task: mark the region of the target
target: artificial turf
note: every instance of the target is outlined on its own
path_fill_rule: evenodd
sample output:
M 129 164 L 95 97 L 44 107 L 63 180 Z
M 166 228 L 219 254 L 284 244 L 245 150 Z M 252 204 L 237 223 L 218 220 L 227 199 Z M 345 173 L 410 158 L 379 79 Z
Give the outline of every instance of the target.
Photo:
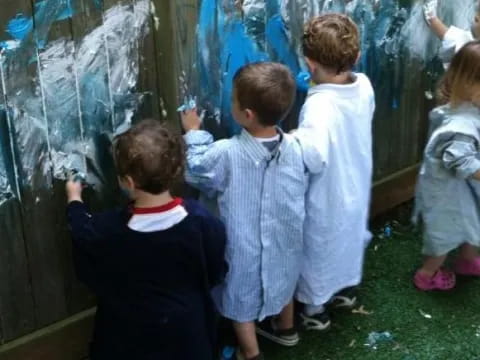
M 412 276 L 421 259 L 421 234 L 408 223 L 409 206 L 404 206 L 386 217 L 376 220 L 372 226 L 375 236 L 368 250 L 365 264 L 364 281 L 359 291 L 359 303 L 369 315 L 360 313 L 340 312 L 332 314 L 333 325 L 327 333 L 301 332 L 301 343 L 296 347 L 289 349 L 278 347 L 266 341 L 260 342 L 267 360 L 400 360 L 480 360 L 480 280 L 472 279 L 458 279 L 456 289 L 445 293 L 426 293 L 417 291 L 412 284 Z M 369 333 L 389 331 L 394 340 L 381 343 L 376 348 L 365 346 Z M 385 236 L 384 228 L 386 224 L 390 224 L 393 231 L 390 237 Z

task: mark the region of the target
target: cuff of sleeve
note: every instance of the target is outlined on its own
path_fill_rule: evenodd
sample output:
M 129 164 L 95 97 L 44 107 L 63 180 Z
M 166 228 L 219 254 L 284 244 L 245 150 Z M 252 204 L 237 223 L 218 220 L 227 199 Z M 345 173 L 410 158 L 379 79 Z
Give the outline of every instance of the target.
M 474 174 L 480 171 L 480 160 L 476 160 L 466 169 L 457 170 L 457 175 L 462 178 L 464 179 L 468 179 L 472 178 Z
M 79 201 L 73 201 L 69 203 L 68 202 L 67 209 L 68 212 L 73 211 L 79 210 L 86 211 L 86 206 L 83 202 Z
M 206 145 L 212 143 L 213 143 L 213 137 L 209 132 L 202 130 L 190 130 L 184 135 L 184 139 L 187 145 Z

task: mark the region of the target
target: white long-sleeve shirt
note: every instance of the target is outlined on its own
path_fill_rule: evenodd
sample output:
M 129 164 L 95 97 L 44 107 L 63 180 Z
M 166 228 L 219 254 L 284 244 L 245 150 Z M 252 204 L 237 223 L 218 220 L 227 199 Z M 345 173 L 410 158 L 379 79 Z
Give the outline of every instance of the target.
M 451 26 L 446 33 L 443 40 L 439 55 L 444 65 L 444 69 L 448 69 L 452 60 L 456 53 L 460 51 L 463 46 L 469 42 L 475 40 L 471 31 L 464 30 L 454 26 Z
M 362 74 L 354 74 L 356 78 L 353 84 L 345 85 L 326 84 L 315 86 L 310 90 L 301 114 L 299 128 L 295 135 L 299 138 L 311 138 L 324 164 L 323 170 L 320 174 L 312 175 L 306 201 L 306 213 L 304 259 L 297 294 L 298 301 L 312 305 L 323 305 L 337 292 L 348 287 L 357 285 L 361 282 L 364 252 L 371 235 L 367 228 L 372 179 L 372 122 L 375 105 L 373 88 L 368 78 Z

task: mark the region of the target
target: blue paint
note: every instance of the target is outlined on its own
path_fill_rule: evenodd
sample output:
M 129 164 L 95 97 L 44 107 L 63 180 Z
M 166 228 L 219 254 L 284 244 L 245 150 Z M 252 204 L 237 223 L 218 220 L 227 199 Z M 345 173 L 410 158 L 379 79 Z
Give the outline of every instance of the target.
M 261 61 L 276 61 L 287 64 L 295 75 L 301 71 L 297 56 L 287 36 L 287 30 L 280 14 L 280 8 L 277 0 L 267 0 L 265 12 L 268 17 L 264 30 L 264 38 L 258 36 L 258 29 L 252 29 L 247 26 L 256 26 L 259 21 L 244 21 L 240 14 L 232 15 L 232 9 L 228 9 L 228 16 L 224 3 L 217 3 L 217 0 L 203 0 L 199 18 L 198 34 L 200 58 L 199 71 L 202 94 L 200 98 L 201 105 L 206 107 L 211 113 L 216 107 L 221 110 L 223 126 L 229 135 L 238 133 L 241 128 L 234 120 L 231 114 L 232 83 L 235 74 L 240 68 L 249 63 Z M 213 44 L 218 44 L 215 48 Z
M 281 62 L 289 67 L 293 73 L 299 73 L 299 65 L 297 55 L 291 46 L 289 41 L 284 23 L 280 14 L 276 14 L 268 21 L 266 29 L 266 36 L 267 42 L 273 51 L 272 57 L 277 61 Z
M 227 346 L 223 348 L 220 360 L 230 360 L 234 359 L 236 350 L 235 348 L 230 346 Z
M 396 109 L 394 110 L 398 109 L 399 106 L 398 101 L 396 98 L 393 98 L 392 105 L 392 109 Z
M 230 134 L 237 133 L 242 129 L 233 119 L 231 112 L 231 103 L 233 88 L 233 78 L 237 71 L 246 64 L 255 62 L 269 60 L 265 53 L 260 52 L 253 42 L 246 33 L 245 27 L 240 20 L 234 20 L 231 24 L 227 25 L 224 38 L 221 41 L 224 45 L 220 54 L 221 66 L 224 75 L 222 79 L 222 90 L 220 96 L 220 109 L 227 123 L 227 128 Z
M 391 226 L 387 225 L 384 229 L 384 233 L 385 237 L 390 238 L 392 235 L 392 230 Z
M 27 18 L 21 14 L 17 14 L 17 16 L 8 22 L 6 32 L 13 38 L 19 40 L 25 39 L 28 34 L 32 31 L 33 27 L 33 22 L 32 18 Z
M 182 112 L 190 110 L 193 110 L 197 108 L 197 104 L 196 99 L 191 96 L 189 97 L 184 99 L 184 103 L 177 109 L 177 112 Z
M 310 88 L 311 76 L 309 72 L 305 71 L 301 71 L 297 76 L 296 78 L 296 82 L 298 90 L 302 92 L 308 92 L 309 88 Z
M 44 49 L 48 40 L 47 38 L 49 30 L 53 22 L 65 20 L 73 17 L 74 13 L 72 5 L 72 0 L 45 0 L 36 2 L 34 6 L 35 20 L 31 17 L 27 17 L 22 14 L 18 14 L 7 23 L 6 31 L 14 40 L 24 41 L 31 34 L 34 27 L 34 21 L 36 24 L 37 31 L 36 38 L 37 48 Z
M 94 4 L 98 9 L 102 9 L 103 7 L 103 0 L 93 0 Z
M 74 13 L 73 8 L 71 2 L 73 0 L 67 0 L 64 7 L 63 8 L 59 13 L 56 19 L 58 21 L 66 20 L 73 17 Z

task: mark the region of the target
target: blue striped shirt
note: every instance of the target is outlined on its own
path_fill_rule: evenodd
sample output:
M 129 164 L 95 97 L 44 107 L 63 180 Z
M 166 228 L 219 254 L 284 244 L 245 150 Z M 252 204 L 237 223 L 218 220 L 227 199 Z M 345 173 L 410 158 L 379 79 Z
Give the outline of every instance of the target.
M 279 313 L 292 299 L 300 273 L 303 247 L 303 229 L 305 214 L 305 195 L 308 184 L 308 170 L 320 169 L 321 165 L 316 163 L 315 151 L 311 150 L 289 135 L 281 133 L 281 140 L 277 148 L 271 152 L 245 130 L 240 134 L 230 139 L 214 142 L 210 133 L 203 131 L 190 131 L 185 136 L 187 147 L 187 181 L 207 194 L 216 197 L 221 217 L 226 226 L 228 238 L 226 252 L 226 259 L 229 265 L 229 271 L 223 284 L 214 290 L 214 298 L 221 314 L 230 319 L 240 322 L 259 320 Z

